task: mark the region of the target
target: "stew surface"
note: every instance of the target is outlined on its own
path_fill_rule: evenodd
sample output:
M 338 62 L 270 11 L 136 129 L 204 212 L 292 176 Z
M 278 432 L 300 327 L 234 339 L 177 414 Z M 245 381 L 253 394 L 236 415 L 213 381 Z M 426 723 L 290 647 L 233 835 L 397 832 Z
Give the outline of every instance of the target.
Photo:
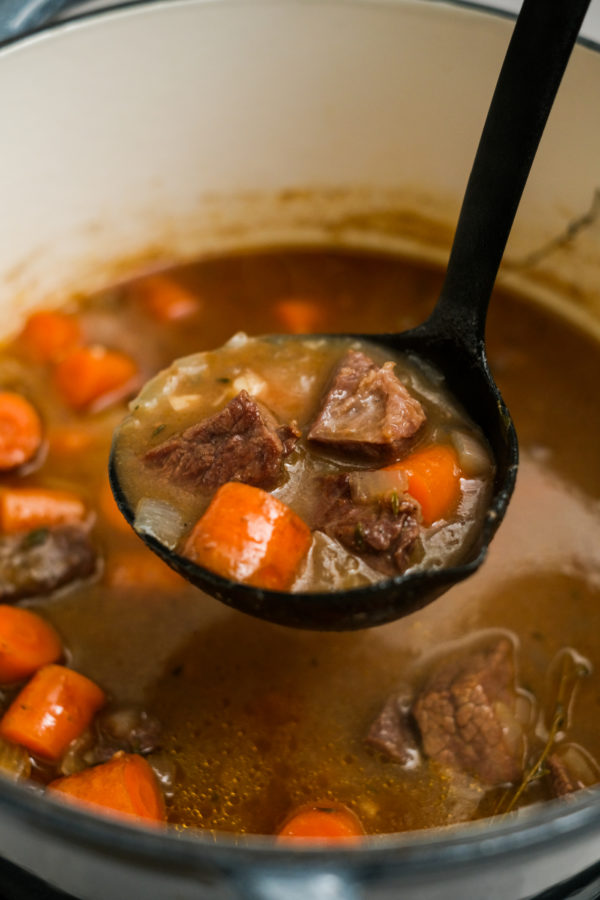
M 89 716 L 74 738 L 22 750 L 31 733 L 30 723 L 7 723 L 8 711 L 27 686 L 44 680 L 9 668 L 2 691 L 1 768 L 39 787 L 78 772 L 79 782 L 62 782 L 62 791 L 97 803 L 82 775 L 107 772 L 115 798 L 127 780 L 147 778 L 137 760 L 149 761 L 154 782 L 142 808 L 112 807 L 174 824 L 239 833 L 310 833 L 315 815 L 334 817 L 338 834 L 356 831 L 376 834 L 444 825 L 492 815 L 587 787 L 599 780 L 600 548 L 600 419 L 592 386 L 600 380 L 600 353 L 597 343 L 559 318 L 523 300 L 497 291 L 488 325 L 490 364 L 517 425 L 522 455 L 515 496 L 482 570 L 425 610 L 393 624 L 362 633 L 326 634 L 288 630 L 236 614 L 185 584 L 148 551 L 118 513 L 108 487 L 106 469 L 112 431 L 125 414 L 127 398 L 171 359 L 223 344 L 234 333 L 405 330 L 426 318 L 442 283 L 438 272 L 390 257 L 369 254 L 293 249 L 217 258 L 109 290 L 64 310 L 70 327 L 36 328 L 35 320 L 1 353 L 0 390 L 26 398 L 40 418 L 38 425 L 12 404 L 10 422 L 26 420 L 28 441 L 19 441 L 20 459 L 0 463 L 0 604 L 37 613 L 56 633 L 43 639 L 52 662 L 39 670 L 84 697 Z M 85 679 L 73 686 L 64 669 Z

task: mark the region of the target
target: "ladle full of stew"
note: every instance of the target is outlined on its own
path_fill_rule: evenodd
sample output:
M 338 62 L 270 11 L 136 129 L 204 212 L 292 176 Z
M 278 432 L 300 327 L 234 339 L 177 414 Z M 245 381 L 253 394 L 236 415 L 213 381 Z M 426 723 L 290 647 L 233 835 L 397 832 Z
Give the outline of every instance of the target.
M 145 385 L 115 435 L 110 458 L 110 483 L 121 511 L 147 545 L 181 575 L 207 593 L 248 614 L 294 627 L 338 630 L 355 629 L 386 623 L 423 607 L 480 566 L 509 503 L 517 472 L 518 446 L 512 421 L 488 368 L 483 337 L 488 304 L 512 223 L 551 107 L 590 0 L 573 0 L 569 3 L 525 0 L 506 54 L 468 182 L 441 293 L 432 315 L 421 326 L 400 334 L 359 335 L 235 336 L 222 348 L 177 360 Z

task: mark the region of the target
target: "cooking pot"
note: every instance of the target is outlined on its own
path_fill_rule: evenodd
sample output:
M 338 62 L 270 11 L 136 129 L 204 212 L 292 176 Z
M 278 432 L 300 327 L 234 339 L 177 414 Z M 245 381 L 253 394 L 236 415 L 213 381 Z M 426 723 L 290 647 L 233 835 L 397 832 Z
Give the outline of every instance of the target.
M 381 247 L 442 263 L 446 257 L 459 204 L 489 98 L 512 27 L 510 19 L 471 7 L 395 0 L 217 0 L 172 0 L 93 12 L 5 44 L 0 53 L 1 167 L 0 301 L 2 334 L 13 334 L 29 310 L 123 279 L 149 263 L 186 260 L 214 250 L 290 242 Z M 569 802 L 549 803 L 489 823 L 366 840 L 363 848 L 350 850 L 280 849 L 268 840 L 135 828 L 58 805 L 17 784 L 0 783 L 0 846 L 3 858 L 82 900 L 229 898 L 353 900 L 360 898 L 519 898 L 599 895 L 600 791 L 582 791 Z M 551 118 L 510 240 L 501 277 L 505 285 L 527 290 L 534 301 L 557 307 L 582 326 L 600 333 L 600 227 L 597 222 L 600 146 L 600 55 L 590 43 L 577 47 Z

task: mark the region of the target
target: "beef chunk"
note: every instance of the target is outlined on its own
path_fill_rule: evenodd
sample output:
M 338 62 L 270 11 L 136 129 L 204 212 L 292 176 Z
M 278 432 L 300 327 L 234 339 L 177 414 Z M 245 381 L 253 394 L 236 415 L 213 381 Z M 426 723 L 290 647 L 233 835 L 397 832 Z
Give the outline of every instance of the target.
M 374 569 L 390 576 L 396 575 L 408 566 L 411 553 L 419 537 L 418 504 L 406 494 L 399 499 L 393 496 L 370 503 L 358 503 L 353 500 L 348 473 L 324 478 L 321 482 L 320 503 L 315 515 L 313 527 L 326 533 L 362 559 Z
M 371 726 L 366 738 L 367 744 L 386 755 L 394 761 L 406 766 L 414 765 L 419 757 L 417 733 L 410 709 L 412 701 L 408 691 L 401 691 L 389 697 L 380 713 Z
M 181 433 L 170 438 L 158 446 L 146 452 L 143 458 L 145 463 L 158 469 L 172 481 L 193 489 L 211 491 L 229 481 L 240 481 L 251 485 L 263 487 L 275 484 L 281 474 L 282 461 L 293 449 L 300 434 L 295 425 L 281 426 L 267 408 L 254 399 L 243 389 L 224 409 L 209 418 L 191 426 Z
M 562 797 L 597 783 L 600 779 L 600 769 L 594 758 L 578 744 L 570 743 L 566 744 L 562 743 L 548 758 L 546 762 L 551 790 L 554 797 Z
M 427 756 L 450 768 L 477 776 L 486 784 L 498 785 L 520 779 L 523 773 L 524 735 L 516 717 L 517 696 L 512 643 L 507 639 L 502 639 L 490 647 L 443 662 L 434 669 L 413 706 L 413 712 L 421 733 L 423 749 Z
M 552 792 L 555 797 L 560 797 L 565 796 L 583 787 L 583 783 L 574 778 L 568 768 L 564 760 L 556 754 L 551 754 L 547 760 L 547 764 Z
M 156 750 L 160 745 L 162 728 L 158 719 L 142 710 L 129 707 L 124 707 L 105 713 L 98 718 L 95 724 L 97 739 L 93 749 L 86 756 L 86 762 L 91 765 L 110 760 L 116 752 L 136 753 L 146 755 Z
M 411 440 L 425 422 L 425 415 L 420 403 L 412 397 L 393 372 L 393 362 L 387 362 L 381 368 L 362 352 L 350 350 L 339 364 L 319 412 L 308 433 L 309 439 L 343 451 L 358 454 L 366 458 L 397 458 L 405 452 Z
M 90 576 L 96 569 L 96 553 L 91 543 L 87 529 L 82 525 L 64 525 L 51 528 L 41 528 L 26 534 L 8 535 L 0 538 L 0 600 L 8 602 L 27 597 L 45 595 L 75 580 Z

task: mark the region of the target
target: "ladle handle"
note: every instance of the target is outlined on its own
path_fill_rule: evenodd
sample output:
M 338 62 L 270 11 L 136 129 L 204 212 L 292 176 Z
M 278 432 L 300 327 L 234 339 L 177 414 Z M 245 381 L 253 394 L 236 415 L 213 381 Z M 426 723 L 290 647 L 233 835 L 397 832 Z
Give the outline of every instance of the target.
M 441 295 L 429 323 L 439 333 L 450 332 L 453 339 L 461 341 L 464 346 L 482 351 L 487 310 L 492 290 L 516 212 L 552 105 L 589 4 L 589 0 L 524 0 L 501 70 L 475 157 L 459 217 Z

